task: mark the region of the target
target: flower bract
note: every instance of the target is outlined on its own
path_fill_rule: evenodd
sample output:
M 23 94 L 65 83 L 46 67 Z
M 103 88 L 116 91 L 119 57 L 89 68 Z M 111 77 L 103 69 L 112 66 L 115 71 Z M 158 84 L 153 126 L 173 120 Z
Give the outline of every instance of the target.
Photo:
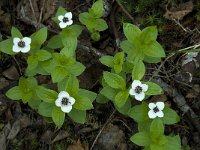
M 163 111 L 161 110 L 163 110 L 165 106 L 164 102 L 157 102 L 155 103 L 149 103 L 149 107 L 150 109 L 148 113 L 149 118 L 153 119 L 157 117 L 162 118 L 164 115 Z
M 58 97 L 55 102 L 56 106 L 60 107 L 63 112 L 68 113 L 72 110 L 72 106 L 75 102 L 75 99 L 69 95 L 66 91 L 61 91 L 58 95 Z
M 65 13 L 64 17 L 63 15 L 59 15 L 58 18 L 58 20 L 60 21 L 59 25 L 61 29 L 62 27 L 62 29 L 68 26 L 73 24 L 72 15 L 72 13 L 70 12 L 66 12 L 68 13 Z
M 24 37 L 21 39 L 17 37 L 13 38 L 13 44 L 14 44 L 12 49 L 14 53 L 15 52 L 18 53 L 19 52 L 26 53 L 30 51 L 31 38 L 27 37 Z
M 140 83 L 142 82 L 138 80 L 134 80 L 132 84 L 132 86 L 129 92 L 129 94 L 135 96 L 135 99 L 139 101 L 142 101 L 145 97 L 145 93 L 148 89 L 148 85 Z

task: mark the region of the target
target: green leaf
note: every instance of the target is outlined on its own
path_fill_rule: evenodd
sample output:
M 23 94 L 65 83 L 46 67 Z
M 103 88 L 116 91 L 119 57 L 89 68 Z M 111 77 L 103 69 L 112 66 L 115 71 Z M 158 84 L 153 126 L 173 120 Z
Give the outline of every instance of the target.
M 125 90 L 126 88 L 126 83 L 124 79 L 120 76 L 116 74 L 108 72 L 104 72 L 103 75 L 103 77 L 106 83 L 111 87 L 116 89 L 120 89 Z
M 32 92 L 31 88 L 30 83 L 26 78 L 22 77 L 19 79 L 19 89 L 21 92 L 21 98 L 23 102 L 24 103 L 28 102 L 31 98 L 32 96 Z
M 114 101 L 115 97 L 117 93 L 118 92 L 114 89 L 108 86 L 107 86 L 103 87 L 103 88 L 100 92 L 101 94 L 112 101 Z
M 89 98 L 92 103 L 96 98 L 97 96 L 97 94 L 91 91 L 90 91 L 83 89 L 79 89 L 78 94 L 81 96 Z
M 66 91 L 72 96 L 77 95 L 77 93 L 79 89 L 79 82 L 77 78 L 75 76 L 71 75 L 70 75 L 67 81 L 66 87 Z
M 86 119 L 86 111 L 84 110 L 78 110 L 74 108 L 68 113 L 68 115 L 71 119 L 77 123 L 81 123 L 81 124 L 85 123 Z
M 140 122 L 144 122 L 148 120 L 149 120 L 148 115 L 148 113 L 149 109 L 147 104 L 143 102 L 141 105 L 137 105 L 130 109 L 128 115 L 128 116 L 132 118 L 137 122 L 139 123 Z
M 165 149 L 168 150 L 181 150 L 181 141 L 179 136 L 178 135 L 173 137 L 169 136 L 166 136 L 167 140 L 166 144 L 165 145 Z
M 92 11 L 92 15 L 96 18 L 98 18 L 102 17 L 103 13 L 103 1 L 101 0 L 97 0 L 92 6 L 92 8 L 90 8 L 94 11 Z
M 13 87 L 6 92 L 6 95 L 9 99 L 14 100 L 20 100 L 21 98 L 21 94 L 20 90 L 18 86 L 14 86 L 16 87 Z
M 105 20 L 101 19 L 96 19 L 95 22 L 95 28 L 94 26 L 95 30 L 99 31 L 103 31 L 107 29 L 108 27 L 108 26 Z
M 150 136 L 151 134 L 152 138 L 156 138 L 159 137 L 164 134 L 164 126 L 162 120 L 159 118 L 155 118 L 152 122 L 150 128 Z
M 67 29 L 70 30 L 72 32 L 71 35 L 71 36 L 78 37 L 80 37 L 78 36 L 82 33 L 83 27 L 84 26 L 78 25 L 72 25 Z M 68 30 L 66 29 L 62 31 L 65 32 L 65 30 Z
M 165 147 L 163 145 L 159 145 L 155 143 L 154 143 L 150 145 L 151 149 L 152 150 L 165 150 Z
M 78 76 L 82 73 L 83 73 L 86 67 L 81 63 L 79 62 L 77 62 L 71 66 L 67 67 L 68 71 L 69 69 L 70 74 L 75 75 L 73 76 Z
M 142 50 L 141 51 L 140 47 L 138 47 L 129 41 L 127 40 L 123 41 L 120 43 L 120 45 L 121 47 L 124 52 L 127 53 L 128 57 L 126 58 L 130 61 L 135 62 L 137 60 L 143 60 L 144 58 L 144 54 Z
M 62 7 L 60 5 L 56 13 L 56 16 L 63 15 L 68 12 Z
M 0 42 L 0 51 L 4 53 L 9 55 L 13 55 L 16 54 L 16 53 L 12 51 L 12 48 L 14 44 L 13 43 L 13 39 L 6 39 L 8 40 L 4 40 Z
M 62 40 L 60 35 L 55 35 L 51 38 L 50 39 L 48 42 L 47 47 L 51 48 L 52 49 L 56 49 L 64 47 L 62 41 Z
M 165 117 L 161 118 L 164 124 L 171 125 L 169 124 L 174 124 L 180 121 L 180 117 L 177 115 L 176 111 L 173 110 L 166 106 L 163 111 L 164 115 L 164 116 Z
M 95 19 L 92 15 L 87 12 L 86 12 L 79 14 L 79 21 L 83 24 L 87 26 L 87 28 L 94 28 L 95 24 L 96 24 Z
M 152 41 L 156 41 L 158 33 L 156 26 L 149 26 L 151 27 L 146 27 L 146 28 L 142 30 L 140 37 L 141 43 L 146 44 L 150 43 Z
M 165 57 L 165 55 L 166 57 L 165 52 L 161 45 L 156 41 L 153 41 L 147 44 L 144 44 L 142 47 L 142 51 L 143 51 L 145 55 L 153 57 Z
M 54 91 L 41 86 L 40 85 L 36 91 L 37 96 L 45 102 L 50 103 L 54 103 L 58 96 L 57 92 Z
M 145 55 L 144 60 L 145 62 L 150 63 L 156 63 L 161 62 L 161 58 L 159 57 L 153 57 Z
M 125 104 L 121 107 L 120 108 L 115 105 L 115 107 L 121 114 L 126 115 L 127 115 L 129 111 L 131 108 L 131 101 L 132 100 L 128 99 Z
M 39 61 L 44 61 L 50 59 L 52 57 L 51 53 L 45 50 L 40 50 L 36 52 L 37 58 Z
M 140 146 L 149 146 L 151 142 L 151 138 L 148 133 L 149 132 L 140 132 L 138 133 L 137 133 L 130 138 L 131 141 L 136 144 Z
M 33 109 L 37 110 L 38 109 L 40 104 L 41 104 L 41 100 L 37 97 L 38 96 L 34 94 L 33 97 L 33 98 L 32 98 L 28 101 L 28 105 Z M 34 97 L 34 96 L 35 96 L 36 97 Z
M 65 119 L 65 113 L 61 111 L 60 107 L 54 106 L 52 110 L 52 119 L 56 125 L 56 126 L 60 128 L 63 124 Z
M 105 55 L 107 56 L 103 56 L 99 59 L 101 63 L 107 66 L 108 67 L 112 68 L 114 64 L 113 63 L 113 58 L 114 60 L 113 56 Z
M 77 37 L 72 35 L 70 34 L 72 34 L 70 30 L 65 32 L 65 31 L 64 29 L 61 33 L 61 36 L 62 42 L 65 48 L 66 47 L 70 49 L 75 50 L 77 46 Z
M 56 67 L 52 70 L 51 75 L 53 83 L 56 83 L 62 81 L 68 74 L 68 70 L 67 72 L 66 68 L 57 66 L 58 67 Z
M 91 39 L 95 41 L 99 41 L 100 39 L 100 33 L 97 31 L 93 32 L 91 34 Z
M 39 106 L 38 111 L 39 114 L 45 117 L 52 117 L 52 113 L 53 107 L 54 105 L 51 103 L 42 102 Z
M 72 106 L 75 108 L 79 110 L 88 110 L 93 108 L 92 102 L 91 102 L 89 98 L 85 97 L 83 97 L 76 95 L 78 96 L 74 97 L 76 101 L 74 105 Z
M 113 64 L 114 62 L 114 69 L 116 73 L 120 73 L 122 71 L 122 67 L 124 62 L 124 52 L 118 52 L 114 57 Z
M 68 57 L 73 57 L 71 58 L 75 57 L 75 53 L 76 47 L 68 45 L 66 46 L 65 44 L 65 47 L 59 52 L 62 54 L 66 55 Z
M 34 54 L 29 56 L 27 61 L 28 65 L 28 67 L 31 71 L 32 70 L 36 68 L 38 64 L 38 60 L 37 55 Z
M 132 80 L 141 80 L 143 77 L 145 73 L 145 66 L 142 60 L 138 60 L 140 61 L 137 61 L 137 64 L 136 62 L 132 71 Z
M 39 49 L 44 42 L 46 41 L 47 37 L 47 27 L 43 27 L 45 28 L 42 28 L 38 31 L 36 32 L 31 35 L 31 49 Z
M 129 41 L 133 43 L 136 42 L 136 41 L 139 37 L 141 33 L 141 30 L 136 26 L 132 24 L 128 23 L 124 23 L 123 26 L 123 31 L 126 37 Z
M 123 91 L 119 91 L 115 97 L 115 101 L 114 101 L 117 107 L 121 108 L 126 102 L 129 96 L 129 90 L 125 90 Z
M 15 27 L 12 27 L 11 32 L 12 38 L 16 38 L 17 37 L 21 39 L 22 37 L 23 39 L 23 36 L 19 30 Z
M 144 93 L 147 95 L 158 95 L 162 94 L 163 91 L 161 87 L 158 85 L 152 82 L 147 82 L 143 83 L 148 85 L 148 90 Z
M 96 98 L 96 102 L 102 104 L 108 103 L 109 101 L 109 99 L 103 95 L 102 94 L 98 94 Z

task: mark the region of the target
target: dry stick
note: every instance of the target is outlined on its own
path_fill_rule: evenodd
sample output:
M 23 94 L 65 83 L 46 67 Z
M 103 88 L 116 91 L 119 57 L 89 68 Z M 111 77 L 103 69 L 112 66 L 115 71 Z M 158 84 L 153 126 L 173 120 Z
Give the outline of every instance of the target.
M 116 110 L 115 108 L 109 117 L 106 122 L 103 126 L 102 128 L 97 135 L 90 149 L 91 150 L 92 150 L 99 137 L 104 129 L 110 121 L 115 113 L 116 111 Z
M 159 73 L 162 67 L 168 59 L 172 57 L 174 54 L 172 54 L 168 56 L 160 65 L 156 71 L 156 73 L 155 71 L 149 80 L 150 82 L 157 74 L 158 76 L 158 71 Z
M 30 6 L 33 14 L 36 22 L 37 22 L 37 20 L 35 12 L 33 7 L 32 2 L 33 1 L 29 0 Z
M 119 0 L 115 0 L 122 10 L 130 19 L 134 24 L 134 19 L 130 14 L 124 7 Z
M 116 30 L 115 19 L 115 13 L 118 6 L 118 4 L 117 6 L 115 2 L 113 9 L 112 7 L 112 9 L 111 13 L 110 18 L 112 29 L 114 33 L 116 45 L 118 48 L 120 44 L 120 40 L 117 29 Z
M 160 78 L 152 81 L 154 82 L 161 86 L 165 92 L 167 92 L 169 96 L 171 96 L 176 104 L 177 104 L 178 108 L 184 113 L 182 114 L 186 114 L 189 115 L 191 119 L 194 126 L 195 126 L 199 133 L 200 133 L 200 123 L 198 119 L 199 118 L 187 103 L 185 99 L 177 90 L 177 89 L 174 88 L 166 83 L 161 79 Z
M 39 20 L 38 21 L 37 25 L 38 27 L 40 23 L 41 23 L 43 11 L 45 2 L 47 1 L 45 0 L 43 0 L 42 6 L 40 12 Z

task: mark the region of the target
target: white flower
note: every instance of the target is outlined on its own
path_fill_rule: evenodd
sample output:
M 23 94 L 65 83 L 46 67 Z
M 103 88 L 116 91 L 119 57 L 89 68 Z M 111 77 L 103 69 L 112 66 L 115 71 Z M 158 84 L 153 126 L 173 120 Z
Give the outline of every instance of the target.
M 64 16 L 62 15 L 58 16 L 58 20 L 61 22 L 59 24 L 60 28 L 64 28 L 72 24 L 73 24 L 72 15 L 72 13 L 71 12 L 67 12 Z
M 129 92 L 130 95 L 134 95 L 136 100 L 141 101 L 145 98 L 145 94 L 144 91 L 145 93 L 148 89 L 148 85 L 144 84 L 143 84 L 138 80 L 134 80 L 132 84 L 132 87 Z
M 25 37 L 21 39 L 17 37 L 15 37 L 14 39 L 13 37 L 13 42 L 14 44 L 12 49 L 14 53 L 15 52 L 18 53 L 19 52 L 26 53 L 30 51 L 31 38 L 27 37 Z
M 149 118 L 154 119 L 152 118 L 160 117 L 160 118 L 164 116 L 164 114 L 162 110 L 163 110 L 165 106 L 164 102 L 158 102 L 154 103 L 149 103 L 149 107 L 150 109 L 148 113 Z
M 72 110 L 72 106 L 75 102 L 75 100 L 72 96 L 71 98 L 70 95 L 65 91 L 61 91 L 58 95 L 58 97 L 55 102 L 56 106 L 61 107 L 61 110 L 66 113 L 68 113 Z

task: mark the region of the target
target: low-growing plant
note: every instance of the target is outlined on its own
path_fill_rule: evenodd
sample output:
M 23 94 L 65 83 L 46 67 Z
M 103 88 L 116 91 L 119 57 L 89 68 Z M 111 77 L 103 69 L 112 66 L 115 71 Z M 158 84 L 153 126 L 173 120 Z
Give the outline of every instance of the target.
M 104 10 L 103 5 L 103 0 L 97 0 L 92 6 L 92 7 L 88 9 L 88 12 L 81 13 L 79 16 L 79 18 L 80 22 L 86 26 L 89 31 L 91 35 L 92 40 L 97 41 L 100 39 L 100 34 L 99 32 L 106 30 L 108 27 L 106 21 L 102 19 L 103 14 Z
M 142 81 L 145 73 L 145 66 L 144 62 L 151 63 L 155 63 L 160 62 L 162 57 L 165 57 L 165 52 L 161 45 L 156 41 L 157 37 L 157 30 L 155 26 L 151 26 L 146 28 L 141 31 L 138 27 L 132 24 L 124 23 L 123 30 L 127 40 L 122 41 L 121 44 L 122 52 L 116 53 L 114 57 L 112 56 L 104 56 L 100 58 L 100 62 L 110 68 L 111 68 L 111 72 L 105 71 L 103 74 L 102 84 L 102 88 L 99 93 L 97 97 L 97 102 L 101 103 L 105 103 L 111 100 L 119 112 L 132 118 L 138 123 L 138 132 L 129 139 L 137 145 L 145 147 L 145 150 L 168 150 L 166 149 L 180 150 L 181 146 L 180 137 L 172 135 L 166 136 L 164 133 L 164 125 L 167 124 L 168 125 L 177 123 L 179 121 L 179 117 L 175 111 L 169 108 L 169 106 L 163 102 L 160 101 L 147 103 L 143 101 L 146 100 L 153 95 L 159 95 L 163 93 L 162 88 L 158 85 L 152 82 L 148 81 Z M 138 101 L 142 102 L 141 104 L 133 106 L 131 102 L 133 98 Z
M 62 29 L 59 34 L 53 36 L 47 41 L 47 28 L 45 27 L 34 33 L 29 37 L 24 37 L 20 31 L 16 28 L 12 27 L 10 38 L 0 42 L 0 51 L 10 55 L 15 55 L 22 53 L 27 55 L 27 67 L 24 76 L 19 79 L 18 85 L 7 91 L 6 96 L 12 100 L 20 100 L 34 109 L 41 115 L 53 121 L 57 127 L 62 127 L 65 121 L 66 115 L 78 123 L 84 123 L 86 118 L 86 110 L 93 109 L 93 102 L 96 98 L 97 103 L 106 103 L 111 100 L 119 112 L 132 118 L 138 123 L 138 132 L 130 138 L 132 142 L 140 146 L 144 146 L 146 150 L 181 150 L 180 136 L 172 134 L 168 135 L 164 134 L 164 126 L 174 124 L 179 121 L 179 117 L 176 112 L 169 107 L 169 105 L 159 100 L 155 102 L 148 102 L 148 98 L 153 95 L 159 95 L 163 93 L 162 87 L 144 78 L 146 68 L 144 63 L 156 63 L 161 61 L 161 58 L 165 57 L 165 53 L 163 48 L 157 41 L 157 30 L 155 26 L 151 26 L 146 28 L 141 31 L 137 26 L 129 23 L 124 23 L 123 27 L 123 31 L 127 39 L 120 43 L 122 51 L 117 53 L 113 56 L 104 56 L 100 58 L 100 62 L 110 68 L 109 71 L 103 71 L 102 87 L 98 95 L 95 93 L 79 87 L 79 81 L 77 77 L 85 70 L 85 66 L 76 60 L 76 50 L 79 36 L 83 29 L 82 25 L 73 25 L 73 16 L 71 12 L 67 12 L 64 8 L 60 7 L 53 19 L 58 25 Z M 88 12 L 79 15 L 80 22 L 87 26 L 93 40 L 99 40 L 99 31 L 104 31 L 107 27 L 106 22 L 101 18 L 103 13 L 103 0 L 98 0 Z M 48 84 L 38 84 L 37 79 L 37 75 L 45 75 L 51 77 L 53 83 L 57 85 L 56 90 L 50 88 Z M 133 99 L 139 101 L 140 105 L 133 105 Z

